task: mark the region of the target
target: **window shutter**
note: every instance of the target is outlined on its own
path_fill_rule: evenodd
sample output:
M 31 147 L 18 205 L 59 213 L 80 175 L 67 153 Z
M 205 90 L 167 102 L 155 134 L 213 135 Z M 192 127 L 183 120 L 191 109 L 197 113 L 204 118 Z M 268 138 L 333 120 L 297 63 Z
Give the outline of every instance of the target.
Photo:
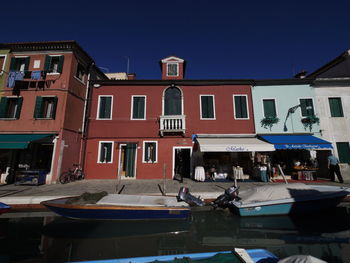
M 300 99 L 300 103 L 301 111 L 302 116 L 307 116 L 307 112 L 306 107 L 307 107 L 306 100 L 304 99 Z
M 350 163 L 350 150 L 349 143 L 347 142 L 338 142 L 336 143 L 338 152 L 339 160 L 340 163 Z
M 329 98 L 329 102 L 331 114 L 331 117 L 343 117 L 343 111 L 342 107 L 341 98 Z
M 144 114 L 145 102 L 145 98 L 143 97 L 133 97 L 133 119 L 143 119 L 145 117 Z
M 247 110 L 247 106 L 246 97 L 244 96 L 235 96 L 235 108 L 236 118 L 248 118 Z
M 29 67 L 30 59 L 30 57 L 26 57 L 25 60 L 25 66 L 24 71 L 28 71 Z
M 50 71 L 50 69 L 51 61 L 52 57 L 48 55 L 46 55 L 45 59 L 45 63 L 44 70 L 48 72 Z
M 111 143 L 107 143 L 105 144 L 107 152 L 106 155 L 106 160 L 104 161 L 108 162 L 111 162 L 112 144 Z
M 5 118 L 7 106 L 7 99 L 8 101 L 7 97 L 2 97 L 0 101 L 0 118 Z
M 21 97 L 19 97 L 17 103 L 17 108 L 15 116 L 16 119 L 19 119 L 20 117 L 21 109 L 23 101 L 23 98 Z
M 104 118 L 110 118 L 111 114 L 111 97 L 106 97 L 104 98 L 105 104 L 104 102 L 104 107 L 103 112 L 104 110 L 103 117 Z
M 52 110 L 51 118 L 54 119 L 55 119 L 56 113 L 57 104 L 58 100 L 57 96 L 56 95 L 53 99 L 54 102 Z
M 106 144 L 103 143 L 101 144 L 100 145 L 100 156 L 99 160 L 101 163 L 105 162 L 105 149 L 104 145 Z
M 155 162 L 156 160 L 156 151 L 157 151 L 156 147 L 156 143 L 152 143 L 153 147 L 152 152 L 153 153 L 152 156 L 152 161 Z
M 42 118 L 42 106 L 43 98 L 41 96 L 37 96 L 36 99 L 36 101 L 34 113 L 34 117 L 35 119 L 40 118 Z
M 202 118 L 214 118 L 213 101 L 213 97 L 211 96 L 203 96 L 201 97 L 202 109 Z
M 59 57 L 58 69 L 56 70 L 60 73 L 62 73 L 64 60 L 64 56 L 63 55 Z
M 263 101 L 264 111 L 265 117 L 276 117 L 275 103 L 274 100 L 265 100 Z
M 11 58 L 10 69 L 10 71 L 15 71 L 16 69 L 16 58 L 12 57 L 14 58 Z

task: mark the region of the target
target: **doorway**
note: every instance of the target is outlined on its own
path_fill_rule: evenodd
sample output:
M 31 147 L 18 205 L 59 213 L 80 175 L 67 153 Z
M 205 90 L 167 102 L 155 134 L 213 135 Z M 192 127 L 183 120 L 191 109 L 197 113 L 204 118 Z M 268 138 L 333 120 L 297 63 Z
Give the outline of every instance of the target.
M 173 150 L 173 167 L 174 167 L 172 176 L 177 179 L 180 178 L 191 178 L 191 154 L 192 148 L 190 147 L 174 147 Z
M 130 143 L 126 144 L 120 144 L 119 166 L 118 175 L 118 177 L 131 179 L 136 177 L 136 154 L 137 144 L 135 143 Z

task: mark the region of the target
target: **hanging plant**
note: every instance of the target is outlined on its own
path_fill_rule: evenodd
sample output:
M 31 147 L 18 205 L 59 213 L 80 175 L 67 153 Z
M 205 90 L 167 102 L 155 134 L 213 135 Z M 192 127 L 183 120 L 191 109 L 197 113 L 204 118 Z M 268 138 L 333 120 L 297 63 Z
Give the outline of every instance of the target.
M 278 118 L 274 116 L 270 116 L 263 118 L 261 121 L 261 126 L 266 129 L 269 128 L 271 131 L 272 126 L 277 123 L 279 122 L 279 118 Z
M 309 115 L 309 116 L 302 118 L 301 121 L 303 125 L 305 130 L 308 129 L 310 130 L 311 133 L 312 127 L 315 124 L 319 124 L 319 118 L 317 116 L 313 115 Z

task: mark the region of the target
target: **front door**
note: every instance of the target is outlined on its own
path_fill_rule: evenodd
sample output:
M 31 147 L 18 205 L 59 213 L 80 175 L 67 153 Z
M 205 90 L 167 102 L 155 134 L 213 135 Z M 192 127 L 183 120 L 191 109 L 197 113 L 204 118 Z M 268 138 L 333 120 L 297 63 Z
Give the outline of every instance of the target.
M 120 177 L 129 178 L 134 178 L 136 173 L 135 174 L 136 154 L 137 144 L 133 143 L 130 143 L 126 144 L 121 144 L 120 147 L 119 168 L 119 173 L 118 173 Z
M 175 148 L 174 151 L 174 173 L 173 177 L 178 178 L 190 178 L 190 173 L 191 169 L 190 164 L 191 166 L 191 148 Z

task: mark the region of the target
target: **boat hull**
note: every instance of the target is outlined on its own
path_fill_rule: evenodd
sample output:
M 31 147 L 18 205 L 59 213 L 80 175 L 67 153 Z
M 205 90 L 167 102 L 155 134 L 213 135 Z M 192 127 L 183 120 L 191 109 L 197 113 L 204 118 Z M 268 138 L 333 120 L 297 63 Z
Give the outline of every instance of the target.
M 91 219 L 114 220 L 126 220 L 163 219 L 187 219 L 190 215 L 190 207 L 180 207 L 144 206 L 129 206 L 97 205 L 81 205 L 65 204 L 66 199 L 59 199 L 42 202 L 42 204 L 52 211 L 64 217 L 76 219 Z
M 11 207 L 10 206 L 0 202 L 0 215 L 7 212 L 9 210 L 10 210 Z

